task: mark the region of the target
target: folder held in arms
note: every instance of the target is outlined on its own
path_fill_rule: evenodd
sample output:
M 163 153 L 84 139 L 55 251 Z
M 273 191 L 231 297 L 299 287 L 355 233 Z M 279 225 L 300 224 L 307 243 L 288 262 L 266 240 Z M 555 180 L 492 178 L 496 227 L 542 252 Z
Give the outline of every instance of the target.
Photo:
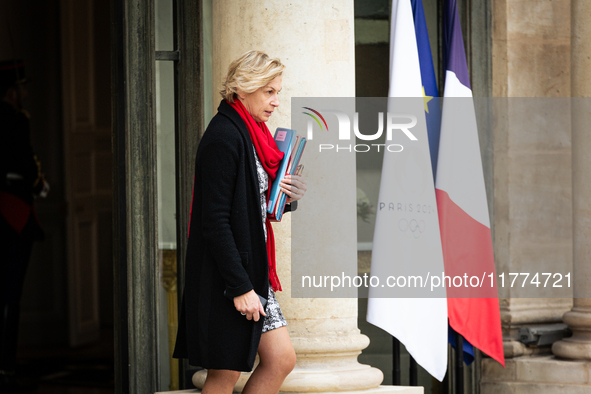
M 281 221 L 287 201 L 287 195 L 281 191 L 280 183 L 284 178 L 286 174 L 292 175 L 296 173 L 306 143 L 306 139 L 297 135 L 295 130 L 281 128 L 277 128 L 274 138 L 279 149 L 285 154 L 280 164 L 276 179 L 272 182 L 267 210 L 268 216 L 271 221 Z

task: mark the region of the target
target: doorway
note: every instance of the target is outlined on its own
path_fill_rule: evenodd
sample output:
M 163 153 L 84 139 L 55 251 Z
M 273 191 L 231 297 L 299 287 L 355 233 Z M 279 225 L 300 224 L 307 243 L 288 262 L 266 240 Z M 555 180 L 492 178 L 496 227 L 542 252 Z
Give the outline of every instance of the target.
M 110 38 L 110 3 L 97 0 L 49 0 L 40 2 L 31 0 L 0 0 L 3 31 L 0 35 L 0 60 L 19 58 L 25 60 L 29 95 L 23 107 L 30 113 L 31 143 L 51 188 L 48 196 L 35 202 L 36 212 L 45 234 L 44 241 L 35 243 L 28 268 L 23 291 L 19 332 L 18 371 L 29 382 L 38 382 L 39 392 L 79 392 L 79 385 L 100 387 L 103 393 L 114 392 L 112 241 Z

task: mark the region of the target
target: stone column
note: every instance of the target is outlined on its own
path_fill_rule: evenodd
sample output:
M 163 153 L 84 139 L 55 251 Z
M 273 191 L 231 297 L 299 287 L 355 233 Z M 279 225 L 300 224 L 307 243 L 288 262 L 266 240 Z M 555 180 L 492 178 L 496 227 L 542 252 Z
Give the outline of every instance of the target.
M 573 195 L 573 266 L 574 305 L 571 311 L 564 314 L 563 321 L 573 330 L 573 336 L 555 343 L 552 348 L 553 353 L 558 357 L 581 360 L 591 360 L 591 298 L 587 289 L 591 281 L 591 218 L 591 183 L 588 178 L 591 165 L 591 135 L 588 128 L 591 121 L 591 115 L 589 102 L 591 95 L 591 43 L 588 39 L 591 35 L 591 2 L 584 0 L 571 0 L 571 74 L 572 104 L 572 173 Z
M 355 97 L 354 17 L 353 0 L 278 2 L 254 0 L 215 0 L 213 4 L 213 61 L 214 111 L 221 98 L 217 93 L 230 62 L 248 50 L 258 49 L 280 59 L 287 67 L 283 77 L 283 89 L 280 95 L 280 106 L 267 125 L 272 132 L 278 127 L 290 127 L 290 97 Z M 357 299 L 313 299 L 291 298 L 290 284 L 291 258 L 291 219 L 289 214 L 284 216 L 282 222 L 274 224 L 278 270 L 283 290 L 276 295 L 288 322 L 288 330 L 298 357 L 297 365 L 281 388 L 281 392 L 391 392 L 392 388 L 380 386 L 384 376 L 380 370 L 357 363 L 357 357 L 370 341 L 357 327 Z M 355 228 L 356 212 L 326 212 L 320 215 L 302 201 L 296 214 L 310 220 L 310 229 L 306 236 L 311 238 L 310 249 L 315 251 L 312 257 L 318 265 L 347 260 L 356 264 L 355 230 L 349 243 L 351 248 L 340 248 L 333 237 L 344 228 Z M 322 163 L 322 171 L 305 170 L 309 193 L 314 193 L 315 185 L 330 183 L 334 194 L 351 197 L 351 206 L 355 207 L 355 156 L 348 155 L 345 163 Z M 338 182 L 325 176 L 332 169 L 331 165 L 345 166 L 352 171 L 348 182 Z M 205 377 L 203 372 L 195 375 L 192 381 L 201 388 Z M 422 392 L 422 388 L 398 388 L 396 392 Z M 241 390 L 249 374 L 243 374 L 235 389 Z
M 517 0 L 496 0 L 491 2 L 492 22 L 492 70 L 495 123 L 493 134 L 494 178 L 493 240 L 497 273 L 524 272 L 539 272 L 541 267 L 552 267 L 552 272 L 565 272 L 571 269 L 572 237 L 570 132 L 568 126 L 553 131 L 548 122 L 537 114 L 550 113 L 562 124 L 569 122 L 570 93 L 570 0 L 558 0 L 551 2 L 525 2 Z M 562 315 L 572 307 L 572 293 L 563 294 L 565 298 L 545 298 L 542 288 L 537 298 L 526 297 L 520 288 L 500 288 L 500 305 L 504 342 L 505 358 L 513 358 L 541 351 L 549 353 L 549 348 L 532 348 L 519 342 L 518 329 L 522 327 L 562 322 Z M 554 97 L 542 111 L 535 99 L 518 99 L 522 97 Z M 540 124 L 532 125 L 533 117 L 541 119 Z

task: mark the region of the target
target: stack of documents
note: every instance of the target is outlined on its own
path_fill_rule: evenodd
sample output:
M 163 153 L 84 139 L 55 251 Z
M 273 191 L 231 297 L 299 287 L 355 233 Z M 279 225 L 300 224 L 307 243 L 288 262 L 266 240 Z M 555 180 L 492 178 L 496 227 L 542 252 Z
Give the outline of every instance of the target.
M 276 178 L 271 186 L 270 196 L 267 208 L 268 217 L 272 221 L 280 222 L 287 202 L 288 196 L 281 191 L 280 183 L 284 178 L 288 174 L 292 175 L 297 174 L 300 168 L 299 163 L 306 144 L 306 138 L 297 135 L 296 130 L 281 128 L 277 128 L 274 138 L 279 149 L 285 154 L 281 162 Z

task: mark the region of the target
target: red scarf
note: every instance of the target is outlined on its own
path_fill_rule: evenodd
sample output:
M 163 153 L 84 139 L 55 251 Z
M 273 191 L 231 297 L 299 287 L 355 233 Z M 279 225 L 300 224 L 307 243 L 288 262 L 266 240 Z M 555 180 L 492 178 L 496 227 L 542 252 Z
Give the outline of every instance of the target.
M 264 122 L 256 122 L 238 98 L 233 103 L 229 103 L 238 113 L 246 124 L 249 134 L 258 156 L 263 166 L 269 177 L 270 183 L 276 178 L 280 163 L 284 155 L 278 148 L 274 139 L 269 130 Z M 269 218 L 267 218 L 265 223 L 267 231 L 267 248 L 269 272 L 269 280 L 274 291 L 281 291 L 282 289 L 276 270 L 275 249 L 273 230 Z M 269 199 L 271 188 L 270 185 L 267 192 L 267 203 Z

